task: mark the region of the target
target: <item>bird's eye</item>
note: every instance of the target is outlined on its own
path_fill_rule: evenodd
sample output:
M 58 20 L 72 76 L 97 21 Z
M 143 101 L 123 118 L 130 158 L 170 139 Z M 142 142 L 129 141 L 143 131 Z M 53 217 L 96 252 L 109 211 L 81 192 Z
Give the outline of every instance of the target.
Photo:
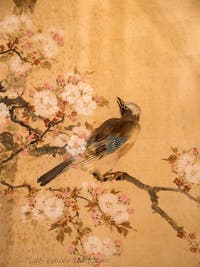
M 123 107 L 126 109 L 128 109 L 128 107 L 126 106 Z

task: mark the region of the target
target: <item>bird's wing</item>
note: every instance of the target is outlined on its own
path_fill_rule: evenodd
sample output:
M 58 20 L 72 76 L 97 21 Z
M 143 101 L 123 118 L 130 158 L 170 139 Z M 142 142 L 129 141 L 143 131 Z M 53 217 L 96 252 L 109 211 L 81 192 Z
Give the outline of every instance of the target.
M 106 121 L 100 126 L 96 129 L 93 132 L 87 142 L 87 148 L 88 160 L 94 158 L 101 158 L 106 155 L 110 154 L 114 152 L 119 148 L 126 142 L 128 138 L 127 138 L 126 134 L 123 134 L 123 127 L 124 127 L 122 122 L 121 119 L 114 119 L 114 118 Z

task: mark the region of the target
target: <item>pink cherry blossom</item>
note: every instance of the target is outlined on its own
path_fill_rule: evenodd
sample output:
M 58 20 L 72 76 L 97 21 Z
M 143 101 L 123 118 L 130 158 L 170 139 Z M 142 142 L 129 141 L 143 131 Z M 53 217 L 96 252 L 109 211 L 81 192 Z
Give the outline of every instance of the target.
M 66 84 L 66 82 L 63 75 L 58 75 L 57 78 L 57 84 L 58 82 L 60 86 L 64 87 Z
M 130 204 L 130 198 L 125 195 L 121 194 L 118 196 L 119 201 L 123 203 Z
M 62 194 L 65 199 L 67 197 L 71 194 L 67 191 L 63 192 Z
M 64 40 L 62 36 L 57 33 L 54 33 L 53 35 L 53 39 L 59 46 L 63 46 L 64 44 Z
M 69 253 L 72 254 L 74 253 L 75 249 L 76 249 L 74 245 L 70 245 L 68 249 Z
M 29 200 L 29 205 L 30 207 L 34 207 L 36 202 L 35 198 L 34 197 L 30 197 Z
M 118 239 L 120 240 L 116 240 L 115 243 L 117 247 L 121 247 L 122 243 L 122 240 Z
M 68 82 L 73 84 L 77 84 L 79 82 L 79 78 L 75 76 L 69 75 L 68 78 Z
M 72 205 L 72 201 L 68 199 L 65 201 L 65 205 L 69 207 Z
M 79 81 L 85 82 L 86 81 L 86 77 L 84 75 L 80 75 L 79 77 Z
M 130 208 L 129 210 L 128 208 L 128 213 L 131 215 L 135 213 L 135 212 L 134 208 Z
M 93 194 L 97 196 L 101 195 L 102 194 L 106 193 L 106 189 L 103 189 L 99 187 L 95 187 L 93 190 Z
M 30 97 L 33 97 L 35 92 L 33 92 L 35 91 L 31 89 L 30 88 L 28 92 Z
M 55 137 L 59 135 L 59 131 L 58 130 L 54 130 L 52 133 L 53 137 Z
M 177 168 L 177 166 L 174 162 L 172 165 L 171 163 L 171 168 L 172 172 L 176 172 Z
M 100 99 L 100 97 L 99 96 L 95 96 L 94 95 L 93 100 L 98 103 Z
M 52 92 L 55 88 L 53 86 L 48 83 L 44 83 L 43 88 L 48 90 L 52 90 Z
M 29 155 L 29 153 L 27 149 L 25 149 L 21 151 L 21 153 L 24 157 L 25 156 Z
M 28 29 L 26 33 L 28 37 L 32 37 L 34 35 L 33 31 L 29 30 Z
M 85 139 L 86 139 L 86 133 L 84 133 L 77 135 L 80 137 L 78 138 Z
M 200 149 L 199 149 L 196 147 L 194 147 L 193 150 L 193 154 L 196 156 L 200 154 Z
M 31 134 L 26 138 L 28 139 L 26 140 L 31 141 L 35 139 L 35 135 L 33 133 Z
M 72 263 L 77 263 L 77 257 L 73 257 L 72 259 Z
M 96 253 L 94 256 L 95 266 L 99 266 L 101 262 L 102 264 L 103 260 L 104 262 L 106 258 L 104 254 L 99 252 L 100 253 Z

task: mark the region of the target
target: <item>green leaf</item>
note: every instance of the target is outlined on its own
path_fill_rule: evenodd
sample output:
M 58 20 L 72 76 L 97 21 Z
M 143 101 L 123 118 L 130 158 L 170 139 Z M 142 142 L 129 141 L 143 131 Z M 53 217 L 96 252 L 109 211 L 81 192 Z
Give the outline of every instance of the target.
M 51 70 L 52 66 L 52 64 L 48 61 L 43 61 L 45 62 L 41 63 L 41 67 L 46 69 Z
M 0 56 L 0 62 L 7 62 L 7 61 L 9 57 L 8 55 L 3 55 L 5 56 Z
M 49 231 L 56 229 L 59 225 L 58 223 L 55 223 L 51 224 Z
M 68 234 L 70 237 L 72 232 L 72 231 L 71 227 L 68 226 L 64 228 L 64 232 Z
M 132 228 L 132 226 L 131 226 L 129 221 L 127 221 L 120 224 L 123 225 L 123 226 L 128 228 Z
M 103 106 L 107 106 L 108 107 L 109 106 L 109 102 L 106 98 L 102 97 L 101 97 L 98 102 L 97 105 L 103 107 Z
M 64 231 L 62 230 L 60 230 L 57 235 L 56 237 L 57 241 L 61 243 L 62 245 L 64 240 L 65 235 L 64 237 Z
M 82 232 L 84 235 L 87 235 L 92 232 L 91 228 L 87 227 L 83 229 Z
M 171 155 L 167 158 L 165 160 L 165 158 L 161 160 L 169 161 L 170 163 L 174 163 L 177 159 L 177 155 L 173 154 Z
M 81 74 L 75 65 L 74 69 L 74 73 L 76 76 L 76 74 L 80 75 Z
M 179 152 L 178 151 L 178 148 L 174 147 L 171 147 L 171 150 L 175 153 Z
M 111 192 L 113 194 L 117 194 L 121 192 L 119 191 L 115 191 L 115 189 L 112 189 Z
M 117 227 L 117 229 L 118 233 L 123 234 L 121 235 L 127 236 L 128 232 L 129 231 L 125 228 L 121 227 Z

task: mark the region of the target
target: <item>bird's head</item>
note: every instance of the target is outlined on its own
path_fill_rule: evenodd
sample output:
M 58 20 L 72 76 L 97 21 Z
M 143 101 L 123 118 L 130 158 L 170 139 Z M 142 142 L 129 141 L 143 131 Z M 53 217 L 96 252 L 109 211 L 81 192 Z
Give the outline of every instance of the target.
M 141 107 L 136 104 L 132 102 L 126 102 L 121 99 L 118 96 L 117 98 L 117 102 L 119 106 L 121 116 L 125 116 L 123 115 L 128 114 L 126 115 L 131 114 L 134 116 L 139 118 L 141 111 Z

